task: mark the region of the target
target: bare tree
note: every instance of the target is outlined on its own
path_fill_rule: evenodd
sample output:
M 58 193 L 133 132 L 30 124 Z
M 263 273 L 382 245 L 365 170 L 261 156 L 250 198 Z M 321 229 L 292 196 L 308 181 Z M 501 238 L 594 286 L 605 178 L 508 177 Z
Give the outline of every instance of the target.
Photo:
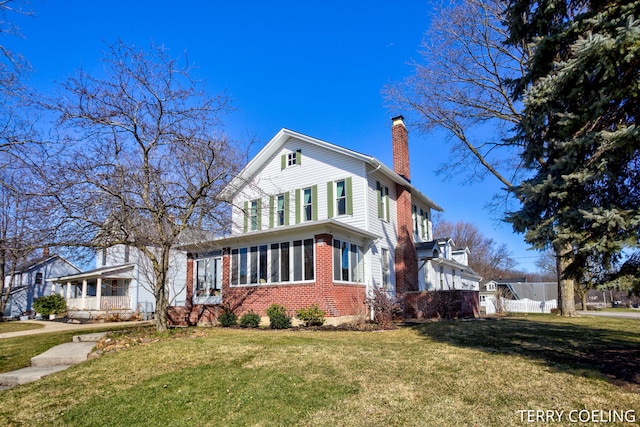
M 513 190 L 521 181 L 525 172 L 522 163 L 523 144 L 514 142 L 514 129 L 522 117 L 522 105 L 513 99 L 509 84 L 522 76 L 532 51 L 526 46 L 504 45 L 509 33 L 504 21 L 507 0 L 465 0 L 436 10 L 420 50 L 421 60 L 413 63 L 415 75 L 404 82 L 386 89 L 389 101 L 415 113 L 415 126 L 426 132 L 436 129 L 445 130 L 451 149 L 451 156 L 448 162 L 439 168 L 439 172 L 447 177 L 462 176 L 467 180 L 484 178 L 487 174 L 497 179 L 507 190 L 494 198 L 493 207 L 503 213 L 511 210 Z M 575 315 L 573 280 L 562 276 L 558 285 L 562 299 L 562 315 Z M 571 252 L 565 248 L 553 247 L 562 263 L 560 271 L 564 272 Z
M 163 47 L 153 47 L 147 52 L 119 41 L 109 46 L 104 56 L 104 75 L 96 76 L 81 70 L 64 84 L 62 95 L 45 106 L 59 114 L 59 124 L 65 132 L 64 137 L 68 146 L 50 184 L 54 190 L 65 225 L 58 230 L 58 238 L 69 244 L 102 245 L 126 244 L 137 248 L 150 260 L 155 276 L 156 326 L 158 330 L 166 330 L 170 286 L 168 274 L 171 250 L 191 227 L 213 231 L 225 226 L 221 212 L 225 203 L 218 194 L 240 167 L 242 158 L 222 132 L 220 115 L 228 110 L 228 99 L 222 95 L 211 97 L 203 89 L 203 83 L 192 79 L 193 71 L 185 59 L 173 59 Z
M 47 246 L 50 236 L 46 227 L 48 211 L 46 204 L 48 199 L 42 198 L 33 193 L 34 186 L 28 169 L 18 163 L 19 167 L 9 166 L 0 169 L 1 174 L 0 185 L 0 280 L 3 288 L 0 297 L 0 319 L 1 321 L 15 285 L 16 272 L 19 266 L 34 258 L 38 249 Z
M 505 244 L 498 244 L 493 239 L 483 235 L 476 225 L 465 222 L 459 222 L 453 223 L 445 221 L 439 221 L 434 226 L 434 236 L 443 237 L 450 237 L 458 247 L 468 247 L 470 251 L 469 263 L 470 267 L 482 277 L 483 282 L 508 275 L 512 273 L 515 266 L 515 262 Z

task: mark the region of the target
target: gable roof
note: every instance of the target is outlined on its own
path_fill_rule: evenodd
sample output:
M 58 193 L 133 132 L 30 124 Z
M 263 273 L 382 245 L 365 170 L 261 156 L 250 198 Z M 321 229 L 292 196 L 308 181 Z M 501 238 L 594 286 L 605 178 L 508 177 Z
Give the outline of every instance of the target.
M 53 255 L 39 258 L 34 260 L 28 261 L 16 267 L 15 273 L 18 274 L 25 273 L 29 271 L 56 260 L 59 260 L 67 264 L 78 271 L 82 271 L 72 263 L 59 255 L 55 254 Z
M 243 189 L 243 187 L 255 177 L 266 163 L 270 159 L 281 150 L 282 146 L 292 138 L 327 149 L 345 156 L 364 162 L 382 173 L 394 182 L 402 185 L 411 191 L 412 196 L 416 196 L 432 208 L 442 212 L 443 208 L 441 207 L 421 192 L 404 178 L 375 158 L 322 140 L 315 138 L 284 128 L 282 128 L 247 164 L 233 180 L 222 190 L 222 197 L 230 199 Z

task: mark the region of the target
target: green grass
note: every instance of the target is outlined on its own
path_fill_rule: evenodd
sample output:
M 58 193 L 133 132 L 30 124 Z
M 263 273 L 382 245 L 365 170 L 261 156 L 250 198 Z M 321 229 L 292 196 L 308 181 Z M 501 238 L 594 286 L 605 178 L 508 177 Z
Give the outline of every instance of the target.
M 101 332 L 115 329 L 114 328 L 98 328 L 89 330 L 77 330 L 64 332 L 35 334 L 18 337 L 0 339 L 0 373 L 16 370 L 30 365 L 31 358 L 44 352 L 50 348 L 63 343 L 72 341 L 73 336 L 85 333 Z M 35 325 L 38 328 L 43 326 Z
M 523 426 L 517 410 L 634 410 L 637 417 L 640 410 L 640 370 L 636 361 L 640 355 L 640 322 L 634 320 L 590 318 L 563 319 L 553 316 L 530 316 L 493 320 L 438 322 L 381 332 L 264 331 L 231 329 L 192 329 L 170 336 L 154 337 L 153 341 L 97 358 L 36 382 L 0 392 L 0 425 L 129 426 L 235 425 L 374 426 Z
M 32 323 L 27 323 L 12 321 L 4 321 L 0 323 L 0 334 L 20 331 L 36 329 L 40 329 L 44 327 L 44 325 Z

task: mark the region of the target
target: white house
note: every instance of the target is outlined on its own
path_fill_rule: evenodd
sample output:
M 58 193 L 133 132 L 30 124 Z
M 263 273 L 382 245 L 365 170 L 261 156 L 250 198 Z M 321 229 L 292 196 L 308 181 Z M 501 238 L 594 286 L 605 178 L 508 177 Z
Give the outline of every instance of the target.
M 494 314 L 501 311 L 506 312 L 549 313 L 557 307 L 558 293 L 557 282 L 529 282 L 524 278 L 493 279 L 485 283 L 479 293 L 480 305 L 481 310 L 488 314 Z
M 97 251 L 96 256 L 96 268 L 92 270 L 59 276 L 50 280 L 67 301 L 68 317 L 73 318 L 88 319 L 101 318 L 107 315 L 116 315 L 125 319 L 137 312 L 146 317 L 155 312 L 154 275 L 149 259 L 139 249 L 124 245 L 116 245 Z M 186 283 L 186 253 L 173 249 L 170 256 L 169 277 L 169 296 L 171 304 L 184 304 Z
M 374 157 L 286 129 L 277 133 L 226 188 L 225 195 L 232 205 L 232 231 L 230 235 L 183 248 L 188 251 L 187 301 L 184 307 L 173 307 L 172 317 L 175 323 L 196 323 L 215 317 L 215 306 L 222 304 L 237 308 L 239 312 L 251 310 L 262 314 L 275 301 L 292 310 L 316 304 L 332 318 L 346 318 L 366 311 L 364 300 L 370 289 L 379 288 L 404 298 L 410 311 L 422 293 L 438 289 L 434 282 L 444 267 L 452 285 L 446 289 L 474 291 L 477 306 L 477 278 L 464 263 L 467 254 L 450 250 L 447 242 L 426 253 L 415 250 L 433 243 L 431 215 L 433 210 L 442 211 L 441 207 L 410 182 L 408 134 L 401 116 L 392 120 L 393 170 Z
M 3 295 L 9 293 L 8 300 L 5 308 L 4 317 L 13 318 L 25 315 L 33 315 L 32 306 L 34 299 L 40 297 L 49 295 L 53 293 L 52 287 L 47 284 L 47 280 L 56 276 L 72 274 L 76 273 L 80 271 L 75 265 L 58 255 L 50 255 L 48 248 L 44 248 L 42 257 L 18 267 L 13 276 L 9 275 L 5 278 L 5 282 L 3 285 Z

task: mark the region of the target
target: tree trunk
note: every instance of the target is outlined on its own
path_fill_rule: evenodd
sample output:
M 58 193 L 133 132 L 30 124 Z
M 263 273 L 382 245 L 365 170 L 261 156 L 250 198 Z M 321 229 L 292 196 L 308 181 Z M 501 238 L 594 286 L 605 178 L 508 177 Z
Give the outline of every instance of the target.
M 158 262 L 154 267 L 156 283 L 155 284 L 156 304 L 155 317 L 156 323 L 155 321 L 156 330 L 160 332 L 168 331 L 168 308 L 169 302 L 167 285 L 169 262 L 170 248 L 162 248 L 160 254 Z
M 558 279 L 558 285 L 559 307 L 561 316 L 572 317 L 576 316 L 574 280 L 564 277 L 564 273 L 570 261 L 572 250 L 571 246 L 565 246 L 561 248 L 556 247 Z

